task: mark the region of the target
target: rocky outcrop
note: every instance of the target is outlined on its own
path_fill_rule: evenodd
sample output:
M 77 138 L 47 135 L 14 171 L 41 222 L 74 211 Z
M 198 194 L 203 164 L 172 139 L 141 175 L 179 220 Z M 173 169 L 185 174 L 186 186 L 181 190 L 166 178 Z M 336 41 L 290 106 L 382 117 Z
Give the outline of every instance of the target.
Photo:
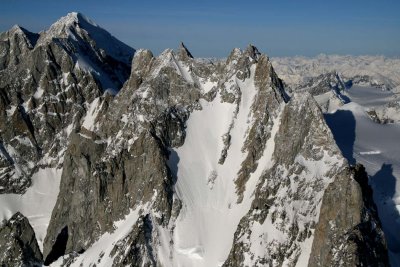
M 250 174 L 256 170 L 258 162 L 265 148 L 267 139 L 270 137 L 269 132 L 272 126 L 272 119 L 276 117 L 278 113 L 280 104 L 290 101 L 284 89 L 282 82 L 276 74 L 268 57 L 264 54 L 262 55 L 254 46 L 250 45 L 246 51 L 244 57 L 248 56 L 254 60 L 256 64 L 254 80 L 254 84 L 258 90 L 257 94 L 251 108 L 255 122 L 249 130 L 248 136 L 242 150 L 247 151 L 247 156 L 243 163 L 236 182 L 239 196 L 239 203 L 243 192 L 245 190 L 244 186 L 249 178 Z
M 377 210 L 373 201 L 372 190 L 368 183 L 368 177 L 362 164 L 357 166 L 345 169 L 327 188 L 323 198 L 319 220 L 315 230 L 312 250 L 308 266 L 389 266 L 386 243 L 377 214 Z
M 71 141 L 65 157 L 60 192 L 51 220 L 44 244 L 43 256 L 48 257 L 54 249 L 58 248 L 57 238 L 66 227 L 69 233 L 69 238 L 65 240 L 65 254 L 71 252 L 84 252 L 97 239 L 100 234 L 113 229 L 113 222 L 124 217 L 128 213 L 129 209 L 134 207 L 140 202 L 145 203 L 150 201 L 153 197 L 154 192 L 158 192 L 158 207 L 163 215 L 160 219 L 160 223 L 168 221 L 171 208 L 171 182 L 166 164 L 166 155 L 155 138 L 148 133 L 142 133 L 128 150 L 123 150 L 112 158 L 105 160 L 101 158 L 103 154 L 106 144 L 99 144 L 78 134 L 71 136 Z
M 66 226 L 72 238 L 67 239 L 65 254 L 75 252 L 83 252 L 93 244 L 102 233 L 113 230 L 113 222 L 124 217 L 129 211 L 141 203 L 153 202 L 153 210 L 160 210 L 156 222 L 162 225 L 167 224 L 171 215 L 174 178 L 167 166 L 168 153 L 167 147 L 182 144 L 184 137 L 184 129 L 189 110 L 193 109 L 200 96 L 199 89 L 176 73 L 175 65 L 175 54 L 171 51 L 166 51 L 158 58 L 154 58 L 149 51 L 141 50 L 134 56 L 131 78 L 110 105 L 106 114 L 90 132 L 83 128 L 77 133 L 71 135 L 70 142 L 64 158 L 63 172 L 59 196 L 52 217 L 44 245 L 44 256 L 48 258 L 56 247 L 57 237 Z
M 114 248 L 110 255 L 114 257 L 113 266 L 124 266 L 128 265 L 135 266 L 157 266 L 162 264 L 155 256 L 154 248 L 156 241 L 153 237 L 153 227 L 150 215 L 141 216 L 137 221 L 129 235 L 119 242 L 121 245 L 117 244 Z
M 232 248 L 224 266 L 240 266 L 243 261 L 246 266 L 268 265 L 273 266 L 294 266 L 300 262 L 307 262 L 305 254 L 309 253 L 302 248 L 304 243 L 309 242 L 318 219 L 320 203 L 327 185 L 335 179 L 338 172 L 345 168 L 345 163 L 329 129 L 324 122 L 322 114 L 317 104 L 309 94 L 295 94 L 279 115 L 278 129 L 273 141 L 269 143 L 274 150 L 270 168 L 265 170 L 260 177 L 249 212 L 242 218 L 236 231 Z
M 0 70 L 4 70 L 11 65 L 16 65 L 20 62 L 21 58 L 33 48 L 36 44 L 37 39 L 39 38 L 39 34 L 32 33 L 21 27 L 17 25 L 15 25 L 8 31 L 0 34 L 0 49 L 2 52 L 0 56 Z
M 42 256 L 33 230 L 27 218 L 26 218 L 20 213 L 16 213 L 7 221 L 0 225 L 0 265 L 3 266 L 28 266 L 26 267 L 42 266 Z

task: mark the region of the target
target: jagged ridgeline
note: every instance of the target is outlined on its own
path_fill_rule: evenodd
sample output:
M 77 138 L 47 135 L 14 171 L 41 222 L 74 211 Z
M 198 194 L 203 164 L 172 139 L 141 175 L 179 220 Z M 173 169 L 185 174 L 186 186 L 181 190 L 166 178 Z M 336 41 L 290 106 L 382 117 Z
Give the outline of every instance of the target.
M 307 91 L 288 96 L 268 57 L 251 44 L 244 50 L 234 49 L 226 60 L 214 61 L 194 58 L 182 43 L 176 52 L 168 49 L 156 57 L 148 50 L 135 50 L 120 42 L 96 24 L 79 13 L 70 13 L 51 26 L 49 30 L 35 34 L 17 26 L 0 35 L 0 199 L 3 222 L 0 229 L 0 261 L 2 265 L 106 266 L 388 266 L 387 249 L 366 175 L 362 166 L 350 167 L 338 148 L 314 98 Z

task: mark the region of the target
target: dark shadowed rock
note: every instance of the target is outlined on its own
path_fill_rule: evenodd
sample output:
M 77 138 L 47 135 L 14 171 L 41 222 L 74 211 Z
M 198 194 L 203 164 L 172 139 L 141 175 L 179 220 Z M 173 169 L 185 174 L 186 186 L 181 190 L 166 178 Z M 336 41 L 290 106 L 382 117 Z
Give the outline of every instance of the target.
M 42 256 L 33 230 L 27 218 L 26 218 L 19 212 L 12 216 L 9 220 L 0 225 L 0 265 L 3 266 L 42 266 Z

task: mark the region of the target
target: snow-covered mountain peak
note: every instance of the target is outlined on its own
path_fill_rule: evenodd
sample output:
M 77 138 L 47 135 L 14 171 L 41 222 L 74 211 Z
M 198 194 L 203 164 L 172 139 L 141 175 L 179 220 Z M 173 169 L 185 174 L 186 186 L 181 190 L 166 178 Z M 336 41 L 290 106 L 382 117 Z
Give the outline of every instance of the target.
M 17 24 L 13 26 L 9 31 L 11 33 L 23 34 L 24 32 L 21 27 Z
M 0 33 L 0 41 L 4 41 L 6 43 L 11 43 L 14 45 L 10 45 L 10 49 L 18 49 L 22 51 L 30 50 L 34 47 L 39 36 L 38 34 L 34 33 L 31 32 L 18 25 L 15 25 L 7 31 L 2 33 Z M 6 55 L 3 51 L 1 57 L 2 57 Z
M 172 57 L 172 56 L 174 53 L 173 49 L 169 48 L 168 48 L 164 50 L 163 50 L 159 56 L 159 58 L 168 58 Z
M 184 79 L 190 83 L 194 83 L 190 69 L 191 62 L 193 59 L 189 56 L 190 52 L 181 47 L 177 52 L 172 49 L 167 49 L 162 52 L 159 56 L 155 58 L 151 72 L 151 76 L 155 77 L 162 71 L 168 70 L 173 70 L 176 74 L 181 75 Z
M 72 12 L 65 15 L 67 16 L 62 17 L 53 24 L 51 25 L 50 30 L 53 30 L 54 32 L 58 32 L 63 30 L 66 27 L 74 26 L 75 27 L 79 24 L 84 26 L 88 24 L 94 27 L 99 27 L 99 25 L 98 25 L 90 19 L 84 15 L 78 12 Z
M 165 49 L 156 59 L 155 65 L 158 67 L 153 71 L 154 76 L 155 75 L 158 74 L 158 73 L 163 67 L 168 66 L 173 66 L 173 65 L 175 61 L 175 54 L 173 50 L 174 49 Z
M 31 35 L 38 35 L 29 31 L 17 24 L 13 26 L 6 32 L 4 33 L 8 36 L 18 35 L 23 37 L 29 39 Z M 0 39 L 4 40 L 6 38 L 2 37 L 4 38 L 0 38 Z M 0 36 L 4 35 L 5 36 L 3 32 Z
M 124 44 L 96 25 L 79 13 L 70 13 L 53 24 L 50 29 L 40 34 L 30 32 L 17 25 L 8 31 L 0 34 L 0 81 L 7 87 L 0 86 L 0 94 L 4 94 L 6 101 L 0 100 L 0 110 L 9 110 L 0 117 L 0 128 L 7 124 L 7 131 L 1 132 L 1 151 L 13 151 L 7 158 L 7 163 L 0 163 L 0 168 L 7 166 L 7 170 L 0 173 L 0 178 L 9 175 L 7 179 L 8 185 L 0 187 L 0 191 L 5 188 L 9 193 L 23 192 L 30 183 L 33 170 L 37 165 L 44 166 L 54 166 L 60 162 L 67 142 L 67 137 L 74 127 L 82 118 L 81 114 L 85 114 L 91 103 L 105 92 L 118 91 L 129 77 L 131 66 L 131 60 L 135 50 Z M 12 141 L 15 136 L 20 136 L 21 142 Z M 55 149 L 54 139 L 60 141 Z
M 71 20 L 82 23 L 88 23 L 96 27 L 99 27 L 99 25 L 94 22 L 94 21 L 87 17 L 83 14 L 79 12 L 70 12 L 64 17 L 66 21 Z
M 51 25 L 49 29 L 41 33 L 42 37 L 46 37 L 40 39 L 44 40 L 50 40 L 53 38 L 67 38 L 72 35 L 72 34 L 71 30 L 79 27 L 79 17 L 78 13 L 74 12 L 66 15 L 67 16 L 62 17 L 54 23 Z
M 239 48 L 234 48 L 231 52 L 226 61 L 227 65 L 234 64 L 242 57 L 244 56 L 251 60 L 252 61 L 256 61 L 258 60 L 260 56 L 264 56 L 269 60 L 268 56 L 259 52 L 258 48 L 251 44 L 249 44 L 244 51 Z
M 71 12 L 51 25 L 49 29 L 41 33 L 38 43 L 41 44 L 47 44 L 54 39 L 66 39 L 70 42 L 83 45 L 88 44 L 94 49 L 99 51 L 103 56 L 106 54 L 123 63 L 130 65 L 135 50 L 127 45 L 118 40 L 107 31 L 94 22 L 89 18 L 82 14 L 77 12 Z

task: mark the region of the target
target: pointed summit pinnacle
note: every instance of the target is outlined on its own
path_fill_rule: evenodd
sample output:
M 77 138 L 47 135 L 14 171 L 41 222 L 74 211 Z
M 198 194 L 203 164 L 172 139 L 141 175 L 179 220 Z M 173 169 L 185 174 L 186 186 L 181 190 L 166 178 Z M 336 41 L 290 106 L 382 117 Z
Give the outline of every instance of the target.
M 84 15 L 78 12 L 71 12 L 64 16 L 62 17 L 53 24 L 52 24 L 50 28 L 47 32 L 50 32 L 52 37 L 58 37 L 64 33 L 66 28 L 77 27 L 79 24 L 79 27 L 84 28 L 99 28 L 99 26 L 94 22 L 90 19 Z
M 246 52 L 249 56 L 255 60 L 257 60 L 261 54 L 258 49 L 254 45 L 250 44 L 249 44 L 246 50 Z
M 193 58 L 193 56 L 190 52 L 186 47 L 183 42 L 180 43 L 179 52 L 179 57 L 183 60 L 189 58 Z
M 17 24 L 13 25 L 13 27 L 9 30 L 11 31 L 21 33 L 23 32 L 22 28 Z

